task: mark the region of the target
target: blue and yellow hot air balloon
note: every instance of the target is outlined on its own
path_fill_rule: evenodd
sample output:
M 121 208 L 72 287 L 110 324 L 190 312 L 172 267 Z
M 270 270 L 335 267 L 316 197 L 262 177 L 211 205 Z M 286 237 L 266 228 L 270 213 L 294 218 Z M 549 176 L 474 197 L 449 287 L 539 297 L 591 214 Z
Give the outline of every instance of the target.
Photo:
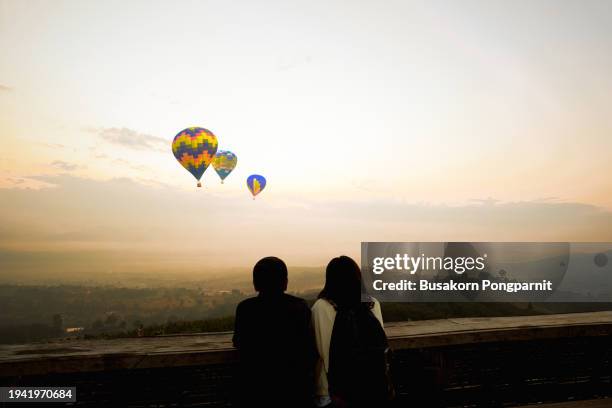
M 223 150 L 219 150 L 216 154 L 214 158 L 212 163 L 213 167 L 221 179 L 222 184 L 224 179 L 230 174 L 237 164 L 237 157 L 233 152 Z
M 175 137 L 172 143 L 172 150 L 176 160 L 198 180 L 197 186 L 201 187 L 200 179 L 209 165 L 212 161 L 217 151 L 218 143 L 216 136 L 210 131 L 206 129 L 198 127 L 190 127 L 179 132 Z
M 253 196 L 253 200 L 255 197 L 258 194 L 265 188 L 266 184 L 266 180 L 263 176 L 255 174 L 248 176 L 247 181 L 247 186 L 251 192 Z

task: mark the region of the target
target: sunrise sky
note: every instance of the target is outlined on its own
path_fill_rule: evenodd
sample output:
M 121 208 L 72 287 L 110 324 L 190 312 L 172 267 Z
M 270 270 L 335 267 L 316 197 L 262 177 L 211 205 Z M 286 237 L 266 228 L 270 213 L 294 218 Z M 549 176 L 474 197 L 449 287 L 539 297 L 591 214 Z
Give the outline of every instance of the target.
M 18 274 L 35 254 L 55 253 L 53 271 L 85 251 L 113 251 L 116 263 L 137 253 L 152 260 L 201 267 L 251 265 L 260 257 L 274 253 L 294 265 L 320 265 L 341 252 L 358 257 L 361 241 L 490 240 L 612 241 L 612 3 L 608 1 L 193 1 L 0 1 L 0 275 Z M 169 144 L 176 133 L 187 126 L 204 126 L 217 134 L 220 148 L 234 151 L 239 165 L 222 186 L 211 167 L 203 177 L 205 188 L 195 189 L 195 180 L 174 159 Z M 244 183 L 251 172 L 266 175 L 269 185 L 253 202 Z

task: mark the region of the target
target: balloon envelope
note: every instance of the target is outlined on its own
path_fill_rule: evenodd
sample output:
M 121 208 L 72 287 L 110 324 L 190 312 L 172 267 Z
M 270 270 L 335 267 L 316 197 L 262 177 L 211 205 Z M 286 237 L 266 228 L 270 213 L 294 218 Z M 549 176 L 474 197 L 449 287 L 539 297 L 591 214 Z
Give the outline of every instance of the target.
M 172 150 L 176 160 L 199 181 L 205 171 L 213 159 L 218 147 L 218 142 L 216 136 L 210 131 L 206 129 L 198 127 L 190 127 L 179 132 L 175 137 L 172 143 Z
M 212 164 L 215 170 L 221 179 L 223 181 L 232 171 L 236 167 L 237 163 L 237 157 L 233 152 L 223 150 L 219 150 L 214 157 Z
M 263 176 L 255 174 L 254 175 L 250 175 L 247 179 L 247 186 L 251 192 L 254 198 L 257 194 L 258 194 L 265 188 L 266 184 L 266 180 Z

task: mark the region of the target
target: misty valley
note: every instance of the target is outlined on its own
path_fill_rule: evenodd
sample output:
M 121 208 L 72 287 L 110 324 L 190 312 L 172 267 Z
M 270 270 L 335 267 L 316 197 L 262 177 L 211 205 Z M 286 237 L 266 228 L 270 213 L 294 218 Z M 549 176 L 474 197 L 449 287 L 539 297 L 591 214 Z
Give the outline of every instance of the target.
M 184 282 L 178 286 L 123 287 L 112 285 L 91 286 L 75 284 L 49 285 L 26 285 L 6 284 L 0 285 L 0 343 L 22 343 L 61 338 L 105 338 L 147 336 L 182 333 L 229 331 L 233 329 L 235 307 L 244 298 L 253 294 L 248 284 L 249 275 L 244 275 L 244 281 L 230 280 L 225 288 L 220 283 L 210 290 L 196 282 Z M 385 303 L 381 305 L 386 322 L 457 317 L 530 315 L 602 310 L 612 310 L 612 305 L 605 303 L 573 304 L 459 303 Z M 312 304 L 318 293 L 317 285 L 321 272 L 307 271 L 296 275 L 294 287 L 300 289 L 292 293 L 307 299 Z

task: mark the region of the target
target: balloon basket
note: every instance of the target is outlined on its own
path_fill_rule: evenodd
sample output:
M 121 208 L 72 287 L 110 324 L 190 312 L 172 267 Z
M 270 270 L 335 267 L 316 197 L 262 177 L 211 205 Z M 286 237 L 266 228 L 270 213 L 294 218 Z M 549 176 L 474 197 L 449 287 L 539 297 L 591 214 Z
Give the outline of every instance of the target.
M 224 184 L 224 181 L 222 179 L 221 184 Z
M 197 188 L 198 186 L 199 188 L 203 186 L 202 185 L 201 182 L 198 182 L 197 184 Z

